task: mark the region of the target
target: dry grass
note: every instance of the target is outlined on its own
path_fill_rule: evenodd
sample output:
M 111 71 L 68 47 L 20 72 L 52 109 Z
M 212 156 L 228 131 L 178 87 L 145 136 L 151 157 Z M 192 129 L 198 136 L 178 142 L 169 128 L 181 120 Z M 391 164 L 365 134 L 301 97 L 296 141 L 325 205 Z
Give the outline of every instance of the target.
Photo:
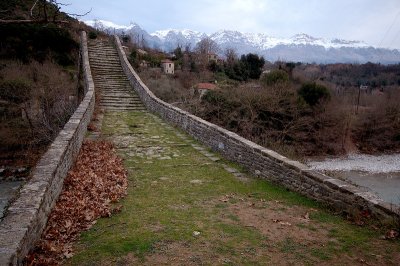
M 0 142 L 1 150 L 3 155 L 1 159 L 9 159 L 6 157 L 13 157 L 12 153 L 20 151 L 29 158 L 29 151 L 33 149 L 40 149 L 40 146 L 49 143 L 58 133 L 75 109 L 78 103 L 77 76 L 75 71 L 67 70 L 58 65 L 48 61 L 41 64 L 34 61 L 28 64 L 23 64 L 16 61 L 6 61 L 4 60 L 0 62 L 0 82 L 3 87 L 0 102 L 1 122 L 0 129 Z M 15 84 L 19 86 L 20 90 L 12 90 Z

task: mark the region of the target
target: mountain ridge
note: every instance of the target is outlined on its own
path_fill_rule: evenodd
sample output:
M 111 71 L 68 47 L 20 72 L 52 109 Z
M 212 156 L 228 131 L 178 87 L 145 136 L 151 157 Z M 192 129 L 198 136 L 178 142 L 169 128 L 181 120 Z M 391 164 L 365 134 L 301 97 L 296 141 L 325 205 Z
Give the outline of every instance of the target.
M 238 54 L 256 53 L 263 56 L 270 61 L 275 61 L 279 60 L 309 63 L 364 63 L 369 62 L 389 64 L 400 63 L 400 51 L 396 49 L 392 49 L 380 48 L 369 45 L 362 41 L 350 40 L 345 40 L 337 38 L 318 38 L 304 33 L 300 33 L 288 38 L 283 38 L 271 36 L 263 33 L 244 33 L 232 30 L 220 30 L 210 34 L 188 29 L 174 29 L 158 30 L 150 34 L 136 23 L 132 23 L 128 26 L 118 25 L 108 21 L 98 20 L 92 20 L 83 22 L 100 30 L 106 31 L 114 30 L 115 33 L 124 33 L 130 35 L 134 41 L 141 42 L 148 47 L 160 49 L 167 51 L 173 51 L 178 45 L 183 46 L 189 45 L 192 49 L 203 38 L 208 37 L 217 43 L 220 48 L 219 54 L 223 56 L 223 51 L 228 48 L 232 48 L 236 50 Z

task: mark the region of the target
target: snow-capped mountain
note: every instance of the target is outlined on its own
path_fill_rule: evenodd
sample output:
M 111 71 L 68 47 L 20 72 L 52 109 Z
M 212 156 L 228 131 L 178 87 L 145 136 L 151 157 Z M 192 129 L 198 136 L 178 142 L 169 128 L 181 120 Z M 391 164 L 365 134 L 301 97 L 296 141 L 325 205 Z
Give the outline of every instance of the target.
M 101 20 L 86 20 L 88 21 L 84 21 L 84 23 L 92 27 L 99 29 L 109 29 L 124 30 L 128 30 L 138 25 L 134 23 L 131 23 L 129 26 L 119 25 L 112 22 Z
M 159 38 L 163 45 L 162 45 L 165 50 L 171 50 L 175 49 L 178 45 L 183 46 L 190 44 L 191 47 L 193 47 L 203 38 L 207 37 L 207 35 L 203 33 L 190 30 L 186 29 L 182 30 L 170 29 L 169 30 L 165 30 L 157 31 L 153 33 L 150 34 L 151 36 Z
M 227 48 L 232 48 L 236 50 L 238 54 L 256 53 L 263 56 L 270 61 L 283 60 L 285 61 L 327 63 L 334 63 L 338 62 L 347 63 L 363 63 L 367 62 L 396 63 L 400 62 L 400 51 L 373 47 L 361 41 L 345 40 L 335 38 L 331 39 L 317 38 L 303 33 L 295 35 L 289 38 L 280 38 L 271 36 L 261 33 L 243 33 L 238 31 L 226 30 L 221 30 L 208 35 L 204 33 L 186 29 L 182 30 L 172 29 L 156 31 L 150 34 L 135 23 L 132 23 L 128 26 L 117 25 L 111 22 L 100 20 L 93 21 L 83 21 L 87 24 L 94 27 L 109 33 L 124 33 L 130 35 L 133 41 L 152 48 L 161 49 L 165 51 L 171 51 L 179 45 L 184 46 L 190 45 L 192 49 L 203 38 L 208 37 L 217 43 L 220 49 L 221 56 Z

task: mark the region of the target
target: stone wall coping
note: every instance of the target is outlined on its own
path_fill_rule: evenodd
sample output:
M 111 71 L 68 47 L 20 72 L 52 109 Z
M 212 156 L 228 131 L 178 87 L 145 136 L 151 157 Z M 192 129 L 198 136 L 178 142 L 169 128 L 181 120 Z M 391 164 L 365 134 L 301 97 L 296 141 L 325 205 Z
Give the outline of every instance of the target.
M 84 98 L 63 128 L 55 139 L 49 146 L 47 151 L 41 158 L 33 170 L 31 179 L 20 189 L 19 194 L 15 201 L 11 203 L 4 218 L 0 222 L 0 265 L 21 265 L 25 257 L 40 237 L 46 225 L 48 216 L 52 208 L 56 202 L 63 185 L 63 181 L 76 158 L 80 148 L 94 109 L 95 94 L 93 81 L 90 68 L 86 32 L 81 32 L 81 53 L 83 70 L 85 85 L 85 94 Z

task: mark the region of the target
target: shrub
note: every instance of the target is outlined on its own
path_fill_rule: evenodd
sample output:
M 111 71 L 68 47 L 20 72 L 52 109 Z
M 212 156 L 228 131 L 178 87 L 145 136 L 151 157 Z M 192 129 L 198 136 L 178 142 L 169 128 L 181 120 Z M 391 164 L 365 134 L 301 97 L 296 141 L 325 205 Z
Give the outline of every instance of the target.
M 128 35 L 122 35 L 122 38 L 121 38 L 123 42 L 123 43 L 127 43 L 130 42 L 130 36 Z
M 70 33 L 67 29 L 59 28 L 54 25 L 47 25 L 47 26 L 32 24 L 15 25 L 13 24 L 9 25 L 0 25 L 0 59 L 17 59 L 27 63 L 33 59 L 42 63 L 48 58 L 51 58 L 61 65 L 70 63 L 76 60 L 76 52 L 80 45 L 73 39 Z
M 202 99 L 206 102 L 210 103 L 211 104 L 216 104 L 214 105 L 222 104 L 226 102 L 227 102 L 227 100 L 224 95 L 220 92 L 216 91 L 207 91 Z
M 97 37 L 97 33 L 93 31 L 90 31 L 88 35 L 89 38 L 92 39 L 96 39 Z
M 317 84 L 315 82 L 313 83 L 306 83 L 302 85 L 298 92 L 299 96 L 310 106 L 314 106 L 322 100 L 325 100 L 330 98 L 330 93 L 328 89 L 325 86 Z
M 283 70 L 277 69 L 279 70 L 274 70 L 269 73 L 265 74 L 262 78 L 262 83 L 269 86 L 274 85 L 279 83 L 283 83 L 288 81 L 289 79 L 289 75 Z
M 15 103 L 21 103 L 29 99 L 30 95 L 30 89 L 29 82 L 25 80 L 20 79 L 16 79 L 14 80 L 8 80 L 0 81 L 0 99 L 1 99 Z

